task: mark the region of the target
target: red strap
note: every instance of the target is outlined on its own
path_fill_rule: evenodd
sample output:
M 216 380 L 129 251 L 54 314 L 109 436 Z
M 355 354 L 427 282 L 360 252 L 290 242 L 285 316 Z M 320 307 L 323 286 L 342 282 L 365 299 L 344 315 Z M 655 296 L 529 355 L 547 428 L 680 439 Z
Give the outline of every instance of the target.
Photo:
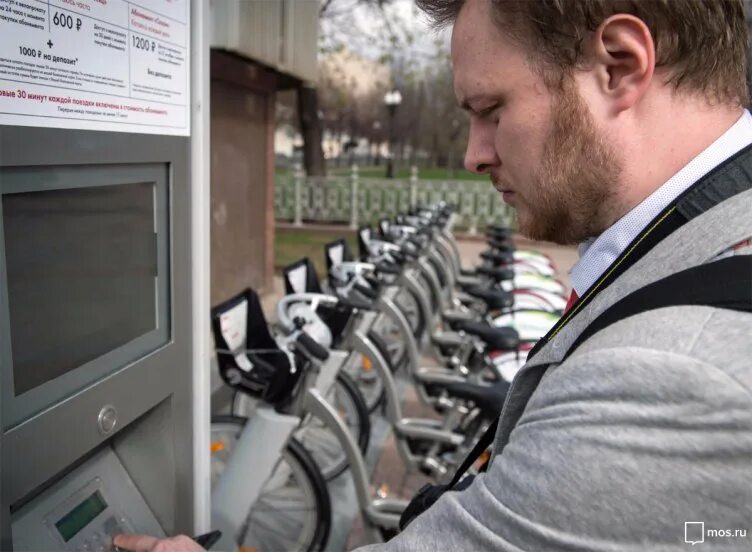
M 574 289 L 573 288 L 569 297 L 566 305 L 563 313 L 567 313 L 574 304 L 578 301 L 579 297 Z

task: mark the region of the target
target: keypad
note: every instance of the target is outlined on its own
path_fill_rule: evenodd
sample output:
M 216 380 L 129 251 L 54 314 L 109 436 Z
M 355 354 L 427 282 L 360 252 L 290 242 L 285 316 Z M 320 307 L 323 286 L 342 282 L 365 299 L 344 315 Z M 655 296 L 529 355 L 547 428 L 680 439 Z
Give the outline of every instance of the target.
M 76 548 L 85 552 L 109 552 L 115 548 L 112 545 L 112 539 L 114 535 L 127 532 L 119 522 L 116 517 L 112 516 L 106 519 L 99 530 L 91 530 L 86 539 L 79 543 Z
M 104 532 L 111 537 L 116 534 L 125 532 L 118 522 L 115 517 L 110 517 L 104 522 L 103 527 Z

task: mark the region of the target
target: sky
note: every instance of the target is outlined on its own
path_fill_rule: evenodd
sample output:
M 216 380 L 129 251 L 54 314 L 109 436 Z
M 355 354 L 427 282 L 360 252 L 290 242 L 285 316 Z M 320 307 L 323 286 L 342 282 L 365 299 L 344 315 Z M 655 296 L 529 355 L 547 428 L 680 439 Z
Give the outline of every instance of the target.
M 358 3 L 357 0 L 334 0 L 330 10 L 335 15 L 322 21 L 322 31 L 323 35 L 366 57 L 377 59 L 384 51 L 383 45 L 390 33 L 382 20 L 368 7 Z M 394 31 L 401 35 L 408 34 L 414 38 L 409 48 L 418 57 L 429 57 L 437 51 L 436 41 L 439 40 L 443 45 L 447 45 L 449 40 L 449 31 L 437 32 L 430 28 L 426 17 L 415 6 L 413 0 L 394 0 L 384 9 Z

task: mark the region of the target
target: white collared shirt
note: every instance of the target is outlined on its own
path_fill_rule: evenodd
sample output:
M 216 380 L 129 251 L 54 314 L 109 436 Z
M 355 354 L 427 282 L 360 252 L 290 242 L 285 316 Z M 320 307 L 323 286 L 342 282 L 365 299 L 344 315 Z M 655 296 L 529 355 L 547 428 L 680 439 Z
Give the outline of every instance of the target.
M 683 192 L 714 168 L 733 155 L 752 143 L 752 116 L 746 109 L 739 120 L 722 135 L 654 192 L 626 214 L 599 236 L 581 243 L 578 248 L 580 258 L 570 271 L 572 287 L 580 297 L 587 291 L 638 235 L 646 225 Z

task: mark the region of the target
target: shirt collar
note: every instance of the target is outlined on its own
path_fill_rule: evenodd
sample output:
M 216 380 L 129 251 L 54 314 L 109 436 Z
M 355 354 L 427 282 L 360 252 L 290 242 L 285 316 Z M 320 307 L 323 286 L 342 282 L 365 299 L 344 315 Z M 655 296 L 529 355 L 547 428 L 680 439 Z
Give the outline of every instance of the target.
M 649 196 L 596 238 L 589 239 L 581 243 L 578 248 L 580 258 L 570 271 L 572 287 L 580 297 L 586 292 L 634 239 L 646 225 L 677 197 L 715 167 L 745 147 L 752 143 L 752 116 L 746 109 L 741 117 L 722 135 Z

